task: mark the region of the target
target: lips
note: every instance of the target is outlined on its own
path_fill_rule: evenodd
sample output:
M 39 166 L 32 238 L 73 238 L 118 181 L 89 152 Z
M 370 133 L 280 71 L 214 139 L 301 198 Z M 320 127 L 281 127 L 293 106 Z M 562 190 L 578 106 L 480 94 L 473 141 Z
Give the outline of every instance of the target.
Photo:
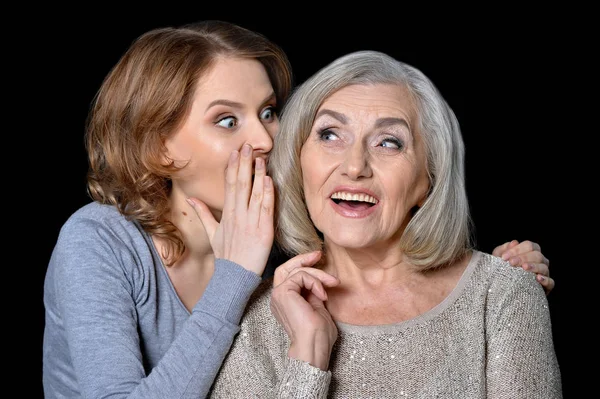
M 374 196 L 364 193 L 356 193 L 349 192 L 339 191 L 334 193 L 329 197 L 337 203 L 343 201 L 347 201 L 351 202 L 364 203 L 375 205 L 379 202 Z
M 346 189 L 338 189 L 330 195 L 330 203 L 334 210 L 343 217 L 352 218 L 362 218 L 371 214 L 377 207 L 379 203 L 379 199 L 374 196 L 373 193 L 368 192 L 361 189 L 352 188 Z

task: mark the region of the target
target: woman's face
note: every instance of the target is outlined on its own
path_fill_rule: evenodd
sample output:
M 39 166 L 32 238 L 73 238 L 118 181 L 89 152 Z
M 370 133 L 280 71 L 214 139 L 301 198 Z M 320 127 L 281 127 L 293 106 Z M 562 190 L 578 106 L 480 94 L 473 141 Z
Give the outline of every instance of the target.
M 195 197 L 206 203 L 219 221 L 224 204 L 225 170 L 232 150 L 240 150 L 244 143 L 248 143 L 254 148 L 254 157 L 267 157 L 272 148 L 273 138 L 279 127 L 279 121 L 275 111 L 276 103 L 275 93 L 264 68 L 257 60 L 234 58 L 222 58 L 217 61 L 209 73 L 203 76 L 198 83 L 191 111 L 183 126 L 166 143 L 169 157 L 175 160 L 177 166 L 188 165 L 173 176 L 173 190 L 172 201 L 182 202 L 181 197 Z
M 375 245 L 396 243 L 410 218 L 412 208 L 423 203 L 429 188 L 424 147 L 417 129 L 418 116 L 416 108 L 406 88 L 395 85 L 352 85 L 339 90 L 326 99 L 318 110 L 311 132 L 301 151 L 301 164 L 306 203 L 313 223 L 324 235 L 326 244 L 352 248 L 363 248 Z

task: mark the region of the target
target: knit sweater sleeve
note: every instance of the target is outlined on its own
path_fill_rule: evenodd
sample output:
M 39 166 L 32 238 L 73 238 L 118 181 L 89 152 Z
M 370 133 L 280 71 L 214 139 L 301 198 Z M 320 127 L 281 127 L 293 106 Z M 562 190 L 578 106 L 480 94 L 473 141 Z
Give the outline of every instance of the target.
M 46 282 L 48 317 L 55 318 L 56 332 L 48 331 L 45 338 L 45 352 L 59 353 L 69 357 L 60 362 L 48 359 L 47 374 L 57 376 L 47 380 L 45 388 L 47 397 L 62 396 L 65 388 L 52 388 L 60 379 L 77 381 L 78 397 L 93 398 L 172 398 L 205 397 L 239 328 L 239 320 L 249 297 L 260 281 L 260 277 L 229 261 L 217 260 L 214 274 L 200 300 L 173 340 L 152 343 L 165 346 L 165 353 L 154 368 L 148 371 L 142 348 L 145 344 L 139 334 L 140 323 L 146 323 L 144 328 L 166 326 L 141 314 L 136 304 L 157 298 L 142 298 L 140 286 L 149 280 L 142 275 L 151 271 L 139 266 L 140 254 L 131 248 L 143 245 L 136 240 L 134 230 L 108 229 L 96 220 L 82 218 L 69 222 L 62 230 L 50 263 Z M 165 331 L 162 335 L 171 336 L 172 331 Z
M 327 398 L 328 388 L 331 378 L 331 372 L 322 370 L 307 363 L 293 358 L 288 358 L 287 366 L 280 381 L 278 381 L 276 392 L 277 392 L 276 398 L 308 398 L 323 399 Z
M 331 376 L 331 371 L 324 371 L 305 362 L 287 357 L 289 339 L 272 315 L 270 309 L 270 289 L 264 290 L 271 283 L 265 280 L 253 295 L 255 295 L 242 319 L 241 330 L 234 342 L 230 351 L 225 360 L 209 396 L 212 399 L 226 399 L 242 397 L 267 399 L 294 398 L 306 398 L 323 399 L 327 398 Z
M 521 269 L 508 266 L 498 268 L 488 290 L 488 308 L 486 318 L 486 327 L 488 339 L 486 374 L 487 386 L 487 398 L 526 398 L 555 399 L 562 398 L 561 377 L 553 343 L 550 315 L 546 296 L 540 284 L 535 281 L 534 275 Z

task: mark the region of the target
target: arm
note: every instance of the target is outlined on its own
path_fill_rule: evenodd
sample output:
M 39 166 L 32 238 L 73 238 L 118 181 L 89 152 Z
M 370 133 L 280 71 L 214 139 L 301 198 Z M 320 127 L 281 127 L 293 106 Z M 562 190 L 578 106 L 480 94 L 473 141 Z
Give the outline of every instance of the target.
M 550 316 L 547 299 L 541 287 L 529 273 L 504 268 L 500 268 L 490 288 L 486 321 L 487 341 L 488 351 L 486 369 L 487 390 L 489 398 L 533 398 L 558 399 L 562 398 L 561 376 L 554 348 Z
M 301 263 L 305 265 L 312 265 L 320 259 L 320 252 L 316 253 L 297 256 L 278 268 L 275 272 L 270 307 L 272 313 L 285 331 L 290 342 L 287 361 L 288 367 L 278 387 L 278 392 L 284 397 L 304 397 L 308 394 L 312 397 L 326 397 L 331 376 L 328 370 L 332 349 L 337 337 L 337 328 L 325 306 L 327 295 L 325 288 L 339 285 L 339 280 L 321 270 L 309 267 L 293 267 L 294 263 Z
M 141 324 L 154 322 L 141 314 L 139 304 L 147 299 L 148 291 L 154 291 L 156 287 L 145 286 L 153 267 L 140 267 L 135 261 L 141 253 L 135 253 L 119 239 L 114 239 L 115 233 L 95 223 L 86 222 L 82 224 L 71 224 L 63 231 L 51 260 L 51 283 L 54 288 L 67 346 L 60 349 L 70 355 L 77 388 L 85 398 L 115 397 L 139 398 L 186 397 L 190 395 L 202 396 L 208 390 L 237 331 L 240 315 L 249 296 L 260 280 L 257 276 L 233 264 L 219 263 L 204 296 L 181 327 L 175 339 L 170 341 L 177 324 L 174 314 L 172 322 L 160 325 L 171 330 L 161 334 L 158 341 L 144 342 L 138 333 Z M 144 346 L 167 346 L 164 355 L 150 372 Z M 158 303 L 149 305 L 160 312 L 172 312 L 171 308 L 158 310 Z M 62 346 L 62 341 L 44 344 Z M 51 372 L 59 374 L 61 367 L 57 367 Z
M 327 298 L 325 286 L 336 286 L 340 281 L 335 277 L 319 269 L 307 267 L 289 267 L 300 259 L 308 257 L 310 263 L 314 264 L 320 259 L 321 253 L 317 252 L 298 256 L 276 269 L 273 282 L 273 291 L 270 306 L 272 313 L 285 330 L 291 342 L 289 350 L 289 357 L 308 363 L 322 370 L 327 371 L 332 348 L 337 338 L 337 328 L 325 306 Z
M 256 160 L 256 178 L 252 185 L 252 156 L 245 152 L 241 159 L 237 153 L 231 158 L 227 173 L 226 195 L 223 216 L 219 224 L 204 204 L 194 206 L 211 239 L 216 259 L 215 271 L 205 291 L 180 331 L 181 317 L 177 318 L 171 305 L 164 305 L 156 299 L 170 294 L 159 291 L 147 277 L 163 266 L 152 264 L 142 268 L 135 248 L 147 245 L 141 240 L 131 245 L 131 231 L 119 236 L 118 231 L 110 231 L 97 223 L 74 229 L 63 241 L 64 245 L 57 251 L 56 262 L 60 271 L 56 278 L 61 305 L 65 310 L 65 325 L 69 332 L 68 346 L 74 361 L 78 384 L 87 397 L 119 393 L 128 397 L 205 397 L 238 329 L 238 324 L 250 294 L 257 287 L 272 245 L 274 193 L 262 159 Z M 144 290 L 155 291 L 155 304 L 145 305 L 151 308 L 146 316 L 139 303 L 146 300 Z M 138 334 L 145 322 L 153 332 L 149 340 L 143 340 Z M 169 320 L 158 324 L 157 319 L 163 317 Z M 153 360 L 145 359 L 146 354 Z
M 213 399 L 238 397 L 240 392 L 244 392 L 245 397 L 276 398 L 326 398 L 331 377 L 331 373 L 314 366 L 305 361 L 288 355 L 291 348 L 289 336 L 272 314 L 270 306 L 273 301 L 273 295 L 268 291 L 258 289 L 258 299 L 251 302 L 242 322 L 241 330 L 223 364 L 209 397 Z M 294 270 L 310 265 L 319 259 L 319 253 L 310 253 L 293 258 L 277 269 L 276 275 L 294 274 Z M 309 358 L 316 352 L 309 350 L 306 353 Z M 286 316 L 295 317 L 295 313 L 285 313 Z M 313 349 L 320 346 L 314 345 L 307 349 Z M 322 358 L 317 355 L 315 363 Z M 306 344 L 305 339 L 297 343 Z M 262 288 L 267 287 L 267 281 Z M 297 320 L 302 318 L 299 314 Z M 322 347 L 328 348 L 327 344 Z
M 520 243 L 516 240 L 512 240 L 497 247 L 493 250 L 492 254 L 508 261 L 512 266 L 521 267 L 525 270 L 535 273 L 537 281 L 542 285 L 547 296 L 551 292 L 555 285 L 555 281 L 549 275 L 549 261 L 541 252 L 541 248 L 539 244 L 527 240 Z
M 225 360 L 208 397 L 212 399 L 228 399 L 242 397 L 268 399 L 280 399 L 305 398 L 326 399 L 327 395 L 331 373 L 320 370 L 302 361 L 290 358 L 267 358 L 275 351 L 274 347 L 278 346 L 282 339 L 269 334 L 272 330 L 265 331 L 264 325 L 260 325 L 254 322 L 253 333 L 247 332 L 242 328 Z

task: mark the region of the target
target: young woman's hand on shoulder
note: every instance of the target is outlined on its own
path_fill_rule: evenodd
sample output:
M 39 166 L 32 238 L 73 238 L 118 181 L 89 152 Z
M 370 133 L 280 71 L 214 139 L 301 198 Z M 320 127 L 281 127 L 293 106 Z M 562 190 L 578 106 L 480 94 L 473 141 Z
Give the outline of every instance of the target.
M 540 245 L 534 242 L 527 240 L 519 243 L 516 239 L 496 247 L 491 254 L 508 261 L 512 266 L 519 267 L 536 274 L 536 279 L 543 287 L 547 295 L 551 292 L 555 285 L 554 279 L 549 276 L 549 260 L 542 254 Z

